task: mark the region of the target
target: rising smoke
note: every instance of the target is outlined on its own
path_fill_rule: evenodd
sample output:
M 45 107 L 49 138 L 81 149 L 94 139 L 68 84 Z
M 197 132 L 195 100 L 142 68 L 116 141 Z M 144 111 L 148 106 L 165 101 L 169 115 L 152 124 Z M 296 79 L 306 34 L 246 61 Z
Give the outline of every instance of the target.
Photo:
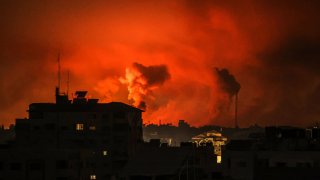
M 70 70 L 70 92 L 77 90 L 88 90 L 94 98 L 104 98 L 105 102 L 119 101 L 149 108 L 144 114 L 144 120 L 157 123 L 160 118 L 163 123 L 176 123 L 178 119 L 184 118 L 193 125 L 215 124 L 228 126 L 233 124 L 233 112 L 225 110 L 231 97 L 240 89 L 235 82 L 229 86 L 221 68 L 219 72 L 207 67 L 224 67 L 235 75 L 237 81 L 241 83 L 241 101 L 239 101 L 239 118 L 244 126 L 253 124 L 270 125 L 277 119 L 279 124 L 308 125 L 320 119 L 319 102 L 320 77 L 319 44 L 320 40 L 319 7 L 320 1 L 304 1 L 300 0 L 284 1 L 270 0 L 266 1 L 246 0 L 241 1 L 189 0 L 162 1 L 156 0 L 141 1 L 69 0 L 41 1 L 37 0 L 17 0 L 13 1 L 2 1 L 0 7 L 0 84 L 0 115 L 1 123 L 9 124 L 14 122 L 15 118 L 26 117 L 26 109 L 31 102 L 54 102 L 54 87 L 56 83 L 56 61 L 57 49 L 62 50 L 62 71 Z M 165 76 L 160 80 L 153 80 L 157 74 L 149 75 L 148 66 L 163 64 L 170 69 L 170 80 Z M 139 65 L 134 65 L 133 59 L 139 59 Z M 118 81 L 121 76 L 123 84 Z M 130 96 L 128 101 L 128 88 Z
M 228 70 L 224 68 L 220 69 L 219 68 L 215 68 L 215 73 L 218 79 L 218 84 L 221 89 L 228 94 L 230 98 L 238 94 L 241 86 L 240 86 L 239 82 L 237 82 L 236 78 L 231 74 L 230 74 Z
M 147 106 L 146 101 L 147 98 L 152 98 L 152 91 L 157 88 L 164 84 L 170 77 L 170 75 L 167 66 L 163 65 L 157 65 L 147 66 L 134 62 L 131 68 L 126 68 L 126 73 L 125 78 L 121 78 L 120 80 L 122 83 L 127 85 L 129 94 L 128 95 L 128 99 L 132 101 L 133 101 L 133 105 L 144 110 L 146 110 Z

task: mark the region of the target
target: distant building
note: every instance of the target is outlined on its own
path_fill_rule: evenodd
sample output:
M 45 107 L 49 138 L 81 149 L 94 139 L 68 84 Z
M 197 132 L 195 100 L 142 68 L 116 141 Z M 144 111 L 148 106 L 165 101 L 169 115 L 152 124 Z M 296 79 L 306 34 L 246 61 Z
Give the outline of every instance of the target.
M 182 142 L 191 141 L 193 137 L 195 137 L 206 132 L 214 131 L 218 133 L 223 134 L 223 137 L 227 138 L 228 141 L 235 139 L 259 139 L 264 138 L 265 133 L 264 132 L 264 128 L 257 125 L 255 125 L 245 128 L 231 128 L 212 125 L 208 125 L 199 127 L 193 127 L 188 124 L 185 120 L 178 120 L 178 127 L 171 124 L 163 124 L 159 125 L 153 124 L 144 125 L 143 128 L 144 141 L 148 141 L 151 139 L 161 139 L 162 142 L 167 142 L 171 146 L 178 146 Z
M 148 143 L 139 151 L 137 155 L 133 157 L 126 166 L 121 173 L 121 177 L 127 180 L 143 180 L 145 179 L 152 180 L 156 179 L 163 180 L 195 179 L 200 180 L 212 179 L 218 175 L 220 178 L 219 173 L 218 166 L 216 162 L 216 155 L 213 154 L 213 146 L 204 146 L 198 147 L 193 143 L 190 142 L 182 143 L 180 147 L 171 147 L 160 145 L 160 141 L 153 140 Z
M 309 130 L 300 128 L 284 127 L 266 127 L 266 135 L 265 139 L 255 140 L 250 139 L 244 140 L 233 140 L 229 142 L 223 152 L 222 167 L 224 177 L 237 180 L 250 180 L 257 179 L 261 180 L 278 179 L 320 179 L 320 151 L 319 140 L 309 135 Z
M 213 130 L 198 135 L 193 137 L 192 138 L 192 142 L 196 143 L 198 147 L 199 146 L 205 146 L 210 145 L 214 147 L 214 154 L 217 155 L 217 162 L 220 163 L 221 163 L 222 151 L 222 147 L 226 144 L 227 140 L 227 138 L 222 136 L 222 135 L 220 132 Z
M 168 143 L 169 146 L 179 146 L 181 142 L 185 142 L 190 141 L 192 136 L 193 136 L 198 133 L 194 132 L 197 128 L 192 127 L 184 120 L 179 120 L 178 122 L 178 126 L 174 126 L 171 124 L 161 124 L 158 126 L 154 124 L 150 124 L 146 126 L 145 125 L 143 129 L 144 133 L 144 139 L 145 141 L 149 141 L 151 139 L 160 139 L 162 143 L 163 142 Z
M 1 127 L 0 125 L 0 145 L 2 145 L 6 144 L 11 141 L 14 140 L 15 136 L 14 125 L 10 125 L 9 128 L 4 128 L 3 124 Z
M 61 94 L 57 88 L 56 93 L 56 103 L 31 103 L 28 111 L 29 119 L 17 119 L 15 128 L 16 134 L 15 141 L 7 146 L 0 149 L 0 179 L 64 179 L 109 179 L 116 176 L 126 164 L 129 158 L 135 154 L 138 147 L 143 141 L 142 130 L 142 110 L 136 108 L 120 102 L 102 103 L 98 103 L 98 99 L 86 99 L 86 91 L 76 91 L 74 100 L 69 100 L 67 95 Z
M 179 120 L 178 125 L 179 128 L 186 128 L 184 129 L 190 128 L 190 125 L 184 120 Z

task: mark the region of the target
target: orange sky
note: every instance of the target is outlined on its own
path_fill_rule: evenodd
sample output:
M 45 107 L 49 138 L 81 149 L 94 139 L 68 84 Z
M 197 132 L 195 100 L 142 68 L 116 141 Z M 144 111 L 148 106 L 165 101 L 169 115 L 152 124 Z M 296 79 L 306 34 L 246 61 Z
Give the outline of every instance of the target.
M 226 68 L 242 86 L 239 92 L 239 126 L 248 126 L 256 123 L 261 125 L 288 124 L 303 126 L 311 125 L 320 120 L 320 86 L 319 61 L 320 54 L 318 1 L 292 1 L 288 2 L 247 0 L 243 1 L 230 1 L 206 0 L 202 1 L 184 0 L 104 1 L 71 0 L 43 1 L 32 0 L 27 2 L 22 0 L 13 2 L 1 2 L 0 7 L 1 26 L 0 43 L 0 60 L 1 65 L 0 80 L 1 84 L 0 121 L 6 125 L 14 122 L 15 118 L 26 117 L 26 109 L 31 102 L 52 102 L 54 98 L 54 88 L 57 83 L 57 53 L 61 52 L 63 89 L 66 89 L 66 73 L 70 70 L 70 90 L 88 90 L 91 97 L 99 98 L 105 102 L 112 101 L 121 101 L 134 104 L 134 100 L 129 100 L 128 82 L 123 81 L 126 77 L 126 69 L 134 70 L 134 63 L 138 63 L 146 67 L 165 67 L 169 76 L 159 83 L 144 86 L 146 94 L 140 96 L 146 103 L 147 109 L 144 115 L 144 123 L 171 123 L 176 124 L 179 119 L 184 119 L 193 125 L 215 124 L 229 126 L 233 126 L 233 104 L 227 93 L 222 90 L 219 78 L 215 72 L 215 68 Z M 163 76 L 160 72 L 155 78 Z

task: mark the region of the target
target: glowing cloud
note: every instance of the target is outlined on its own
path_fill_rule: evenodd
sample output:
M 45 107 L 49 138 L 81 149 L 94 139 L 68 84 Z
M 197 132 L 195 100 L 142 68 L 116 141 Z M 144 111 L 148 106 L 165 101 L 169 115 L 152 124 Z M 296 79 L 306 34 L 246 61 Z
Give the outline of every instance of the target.
M 145 66 L 141 64 L 137 63 L 134 63 L 131 68 L 126 68 L 126 73 L 125 78 L 120 78 L 120 82 L 127 85 L 129 94 L 128 95 L 128 99 L 133 101 L 133 105 L 144 110 L 146 110 L 147 107 L 146 102 L 146 98 L 152 98 L 152 91 L 160 86 L 167 80 L 171 77 L 166 66 L 164 65 Z

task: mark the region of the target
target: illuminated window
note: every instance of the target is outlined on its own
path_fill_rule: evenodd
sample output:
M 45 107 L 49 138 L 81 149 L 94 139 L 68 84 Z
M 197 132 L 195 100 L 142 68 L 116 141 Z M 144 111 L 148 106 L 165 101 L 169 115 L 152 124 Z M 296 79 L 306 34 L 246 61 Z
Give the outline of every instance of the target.
M 90 180 L 96 180 L 96 176 L 97 175 L 94 174 L 90 175 Z
M 221 162 L 221 156 L 217 156 L 217 163 L 220 164 Z
M 103 152 L 103 156 L 107 156 L 108 153 L 107 150 L 104 150 Z
M 95 131 L 96 130 L 96 126 L 89 126 L 89 130 Z
M 84 124 L 80 123 L 77 123 L 76 126 L 76 130 L 79 131 L 83 131 L 84 129 Z

